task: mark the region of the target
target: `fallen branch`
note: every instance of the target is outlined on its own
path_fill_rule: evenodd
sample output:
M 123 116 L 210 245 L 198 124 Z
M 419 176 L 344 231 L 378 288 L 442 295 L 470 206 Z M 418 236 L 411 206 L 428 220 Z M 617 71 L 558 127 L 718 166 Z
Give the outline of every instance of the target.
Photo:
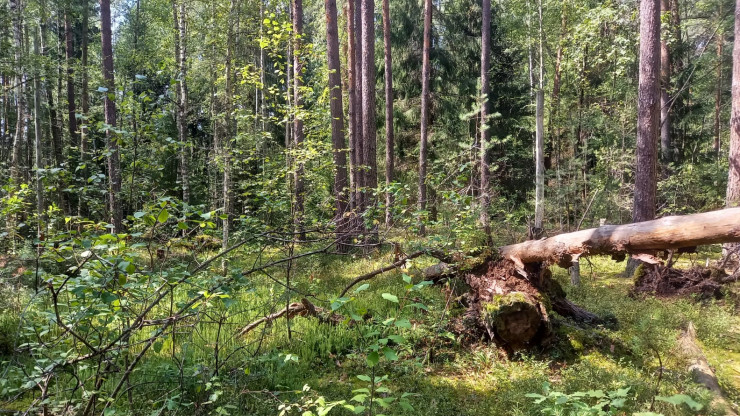
M 279 311 L 256 320 L 245 327 L 236 336 L 241 337 L 246 335 L 250 332 L 264 323 L 268 323 L 276 320 L 284 316 L 291 318 L 298 316 L 308 316 L 319 317 L 321 321 L 335 324 L 344 320 L 343 316 L 332 313 L 328 313 L 322 308 L 317 307 L 307 299 L 303 298 L 300 303 L 293 303 Z
M 702 351 L 701 347 L 696 343 L 696 330 L 693 323 L 689 322 L 686 329 L 680 335 L 678 341 L 678 346 L 680 350 L 689 360 L 689 370 L 697 383 L 701 384 L 714 394 L 715 399 L 712 402 L 713 406 L 721 409 L 729 416 L 738 416 L 726 399 L 715 375 Z
M 425 251 L 417 251 L 402 258 L 391 264 L 379 269 L 370 272 L 357 277 L 350 282 L 343 290 L 338 297 L 343 297 L 352 287 L 359 283 L 370 279 L 385 272 L 399 268 L 406 264 L 407 261 L 428 253 Z

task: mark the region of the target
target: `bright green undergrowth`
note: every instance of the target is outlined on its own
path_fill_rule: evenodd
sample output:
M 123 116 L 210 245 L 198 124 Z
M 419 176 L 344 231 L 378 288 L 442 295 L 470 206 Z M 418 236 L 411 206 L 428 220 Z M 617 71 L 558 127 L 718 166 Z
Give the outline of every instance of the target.
M 553 267 L 554 277 L 562 282 L 571 300 L 597 313 L 617 317 L 617 328 L 585 328 L 558 318 L 555 341 L 548 347 L 508 357 L 494 347 L 483 343 L 463 347 L 447 329 L 448 320 L 460 312 L 457 299 L 448 299 L 439 287 L 422 287 L 410 293 L 402 275 L 412 276 L 414 283 L 420 283 L 420 270 L 434 260 L 421 258 L 406 269 L 389 272 L 368 282 L 366 290 L 351 294 L 351 302 L 336 311 L 345 314 L 364 313 L 364 320 L 332 326 L 304 317 L 276 321 L 240 338 L 233 336 L 245 325 L 287 303 L 283 287 L 268 275 L 252 276 L 247 287 L 231 297 L 230 307 L 213 307 L 203 319 L 158 342 L 131 376 L 136 399 L 130 401 L 137 413 L 275 415 L 281 403 L 301 403 L 321 397 L 328 401 L 349 400 L 368 384 L 358 376 L 387 376 L 377 397 L 404 397 L 413 409 L 395 405 L 374 410 L 376 414 L 473 415 L 540 415 L 544 406 L 526 395 L 543 393 L 543 382 L 553 391 L 571 395 L 594 390 L 611 391 L 630 388 L 624 402 L 625 413 L 647 411 L 655 396 L 686 395 L 706 407 L 701 414 L 721 414 L 705 410 L 712 398 L 688 376 L 685 363 L 675 352 L 675 341 L 683 324 L 693 322 L 706 353 L 731 401 L 740 401 L 740 319 L 732 293 L 721 301 L 701 302 L 692 298 L 658 299 L 650 297 L 631 298 L 628 294 L 632 281 L 619 276 L 625 264 L 595 257 L 582 270 L 582 287 L 569 287 L 567 271 Z M 365 256 L 317 256 L 299 260 L 295 265 L 293 302 L 310 292 L 310 301 L 329 310 L 334 298 L 352 277 L 392 262 L 390 253 Z M 386 359 L 374 360 L 370 353 L 382 335 L 367 335 L 372 330 L 387 331 L 381 324 L 391 318 L 409 324 L 389 326 L 392 333 L 404 342 L 388 342 L 398 359 Z M 0 315 L 0 343 L 9 343 L 19 319 L 8 312 Z M 655 401 L 654 411 L 667 415 L 698 414 L 687 406 Z M 29 393 L 2 404 L 2 408 L 23 409 L 34 399 Z M 33 363 L 16 356 L 8 370 L 10 375 Z M 680 260 L 683 267 L 717 253 L 705 253 Z M 231 267 L 247 266 L 254 258 L 247 254 Z M 337 406 L 331 414 L 353 414 L 350 410 Z M 425 308 L 400 308 L 405 303 L 425 304 Z M 216 375 L 216 344 L 221 367 Z M 62 391 L 66 387 L 61 382 L 53 388 Z

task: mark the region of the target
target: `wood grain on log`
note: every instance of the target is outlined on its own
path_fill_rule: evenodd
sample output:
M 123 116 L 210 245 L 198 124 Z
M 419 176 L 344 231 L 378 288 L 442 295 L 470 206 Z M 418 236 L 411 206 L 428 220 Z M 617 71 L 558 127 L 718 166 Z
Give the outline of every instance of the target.
M 705 213 L 680 216 L 670 216 L 655 220 L 623 225 L 606 225 L 601 227 L 563 234 L 545 239 L 529 241 L 518 244 L 503 246 L 499 250 L 503 258 L 512 260 L 520 268 L 529 263 L 552 262 L 566 268 L 581 256 L 592 255 L 626 253 L 632 254 L 649 253 L 660 250 L 692 247 L 700 245 L 740 241 L 740 208 L 729 208 Z

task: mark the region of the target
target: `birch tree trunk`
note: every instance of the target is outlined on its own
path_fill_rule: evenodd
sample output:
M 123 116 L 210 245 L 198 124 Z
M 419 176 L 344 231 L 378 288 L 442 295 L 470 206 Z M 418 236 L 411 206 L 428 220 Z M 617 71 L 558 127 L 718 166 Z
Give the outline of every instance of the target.
M 176 115 L 178 135 L 178 140 L 180 144 L 180 178 L 182 190 L 182 199 L 184 203 L 189 204 L 190 200 L 189 171 L 189 149 L 187 124 L 188 108 L 187 69 L 186 26 L 186 10 L 184 0 L 180 0 L 179 9 L 179 17 L 177 2 L 172 2 L 174 28 L 174 38 L 175 60 L 177 65 L 179 82 L 177 90 L 177 108 Z

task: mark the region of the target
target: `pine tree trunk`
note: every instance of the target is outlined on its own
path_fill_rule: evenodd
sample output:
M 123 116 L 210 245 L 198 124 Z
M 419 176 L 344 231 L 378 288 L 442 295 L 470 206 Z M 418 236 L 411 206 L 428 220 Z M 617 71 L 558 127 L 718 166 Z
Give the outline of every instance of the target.
M 22 6 L 19 0 L 11 0 L 9 4 L 12 15 L 13 25 L 13 38 L 15 46 L 15 52 L 14 54 L 16 75 L 15 79 L 16 109 L 16 122 L 11 163 L 11 177 L 14 183 L 18 184 L 22 177 L 24 164 L 22 151 L 24 146 L 25 122 L 25 106 L 24 79 L 23 75 L 24 67 L 22 62 L 23 40 L 23 35 Z
M 654 219 L 656 214 L 656 196 L 657 178 L 656 174 L 657 156 L 657 144 L 660 132 L 660 5 L 659 0 L 643 0 L 640 5 L 640 47 L 638 101 L 638 117 L 633 222 L 640 222 Z M 631 276 L 637 265 L 636 261 L 630 259 L 625 272 L 625 276 Z
M 305 194 L 304 171 L 304 164 L 300 155 L 303 150 L 304 134 L 304 129 L 302 117 L 303 105 L 303 93 L 301 90 L 303 86 L 303 53 L 302 49 L 303 23 L 303 7 L 302 0 L 293 0 L 293 29 L 294 33 L 293 64 L 293 97 L 294 111 L 293 128 L 294 150 L 298 155 L 295 170 L 294 197 L 294 220 L 297 231 L 301 240 L 305 240 Z
M 64 13 L 65 56 L 66 72 L 67 109 L 69 136 L 73 144 L 78 143 L 77 123 L 75 99 L 76 95 L 75 91 L 74 72 L 74 35 L 72 30 L 71 15 L 71 9 L 68 5 Z
M 37 67 L 33 78 L 34 98 L 34 149 L 35 161 L 34 165 L 36 186 L 37 222 L 38 220 L 37 233 L 37 237 L 40 238 L 43 232 L 43 221 L 45 209 L 43 194 L 43 186 L 40 171 L 43 167 L 42 156 L 42 144 L 41 97 L 41 85 L 40 80 L 42 73 L 41 68 Z M 34 53 L 37 57 L 41 57 L 39 45 L 39 37 L 37 33 L 34 34 Z
M 716 73 L 715 102 L 714 111 L 714 137 L 713 150 L 716 156 L 719 157 L 721 150 L 721 108 L 722 100 L 723 78 L 723 58 L 722 60 L 724 41 L 724 35 L 719 28 L 716 37 L 716 58 L 717 56 Z M 720 14 L 722 9 L 720 5 Z
M 536 95 L 536 111 L 535 158 L 535 215 L 534 228 L 532 231 L 532 237 L 538 239 L 543 234 L 544 228 L 543 224 L 544 220 L 544 178 L 545 174 L 544 153 L 544 64 L 543 43 L 544 43 L 543 26 L 542 0 L 539 0 L 538 4 L 539 28 L 539 74 L 538 87 Z
M 480 206 L 481 210 L 480 219 L 488 243 L 491 244 L 491 231 L 489 214 L 490 202 L 490 171 L 488 157 L 488 150 L 490 135 L 488 124 L 489 110 L 490 82 L 491 28 L 491 5 L 490 0 L 482 0 L 481 71 L 481 102 L 480 125 L 481 132 L 480 139 Z
M 89 111 L 89 92 L 88 71 L 87 67 L 88 63 L 88 42 L 89 8 L 87 0 L 83 0 L 81 6 L 83 9 L 81 43 L 81 107 L 82 117 L 80 123 L 80 155 L 81 163 L 86 166 L 81 170 L 82 182 L 86 183 L 89 171 L 87 167 L 89 150 L 88 135 L 87 118 Z M 83 187 L 78 206 L 78 214 L 81 218 L 88 214 L 87 209 L 87 203 L 85 196 L 85 187 Z
M 362 32 L 363 22 L 362 14 L 363 0 L 354 0 L 354 13 L 355 55 L 354 59 L 355 71 L 355 128 L 355 142 L 356 146 L 355 150 L 357 163 L 357 207 L 358 215 L 362 213 L 366 207 L 366 202 L 365 193 L 367 176 L 364 155 L 364 151 L 365 141 L 363 137 L 364 110 L 363 91 L 363 36 Z
M 732 56 L 733 63 L 732 82 L 732 103 L 730 127 L 729 165 L 728 182 L 726 196 L 726 202 L 728 207 L 740 206 L 740 0 L 736 0 L 734 27 L 734 40 Z M 740 261 L 740 244 L 728 244 L 723 247 L 725 256 L 734 254 L 734 261 Z
M 347 71 L 348 79 L 347 83 L 348 97 L 348 127 L 349 145 L 350 167 L 349 171 L 350 177 L 350 206 L 353 211 L 357 211 L 359 180 L 357 143 L 358 131 L 358 124 L 357 120 L 358 112 L 356 94 L 357 74 L 356 69 L 357 41 L 355 35 L 355 1 L 349 0 L 346 7 L 347 35 Z
M 671 104 L 669 93 L 671 87 L 671 79 L 672 73 L 670 53 L 668 45 L 668 39 L 669 31 L 666 31 L 660 35 L 660 70 L 661 82 L 660 123 L 661 151 L 662 159 L 665 164 L 672 162 L 672 149 L 671 126 L 670 112 Z M 669 0 L 660 0 L 661 13 L 670 13 Z
M 115 232 L 123 232 L 123 215 L 119 197 L 121 189 L 121 173 L 119 147 L 115 134 L 110 127 L 116 127 L 116 106 L 115 101 L 111 99 L 116 93 L 114 76 L 112 42 L 110 4 L 110 0 L 100 0 L 101 37 L 103 78 L 107 89 L 104 100 L 104 107 L 105 123 L 109 126 L 106 130 L 108 153 L 109 203 L 109 207 Z
M 418 204 L 420 212 L 425 212 L 427 208 L 427 164 L 428 160 L 427 153 L 431 99 L 430 92 L 430 75 L 431 71 L 430 64 L 431 34 L 432 12 L 432 0 L 425 0 L 424 17 L 424 32 L 422 58 L 422 77 L 421 116 L 420 139 L 419 162 Z M 424 236 L 426 217 L 421 217 L 419 225 L 419 233 Z
M 375 5 L 374 0 L 362 0 L 361 14 L 362 20 L 362 101 L 362 150 L 364 170 L 364 184 L 365 190 L 363 198 L 364 207 L 375 206 L 373 193 L 377 185 L 376 131 L 375 90 L 376 83 L 375 64 L 375 40 L 374 13 Z
M 348 210 L 348 187 L 346 146 L 344 132 L 344 122 L 339 49 L 336 0 L 325 0 L 325 7 L 327 31 L 327 51 L 329 75 L 329 84 L 331 101 L 330 108 L 332 120 L 331 125 L 334 167 L 335 167 L 334 185 L 335 207 L 335 219 L 338 234 L 345 240 L 344 235 L 347 222 L 345 214 Z
M 384 48 L 384 65 L 385 87 L 385 127 L 386 141 L 385 174 L 386 186 L 385 201 L 386 205 L 385 212 L 385 221 L 386 227 L 391 227 L 392 223 L 392 217 L 393 195 L 388 189 L 393 181 L 394 171 L 394 138 L 393 115 L 393 89 L 392 60 L 390 36 L 391 32 L 390 25 L 390 19 L 389 0 L 383 0 L 382 4 Z

